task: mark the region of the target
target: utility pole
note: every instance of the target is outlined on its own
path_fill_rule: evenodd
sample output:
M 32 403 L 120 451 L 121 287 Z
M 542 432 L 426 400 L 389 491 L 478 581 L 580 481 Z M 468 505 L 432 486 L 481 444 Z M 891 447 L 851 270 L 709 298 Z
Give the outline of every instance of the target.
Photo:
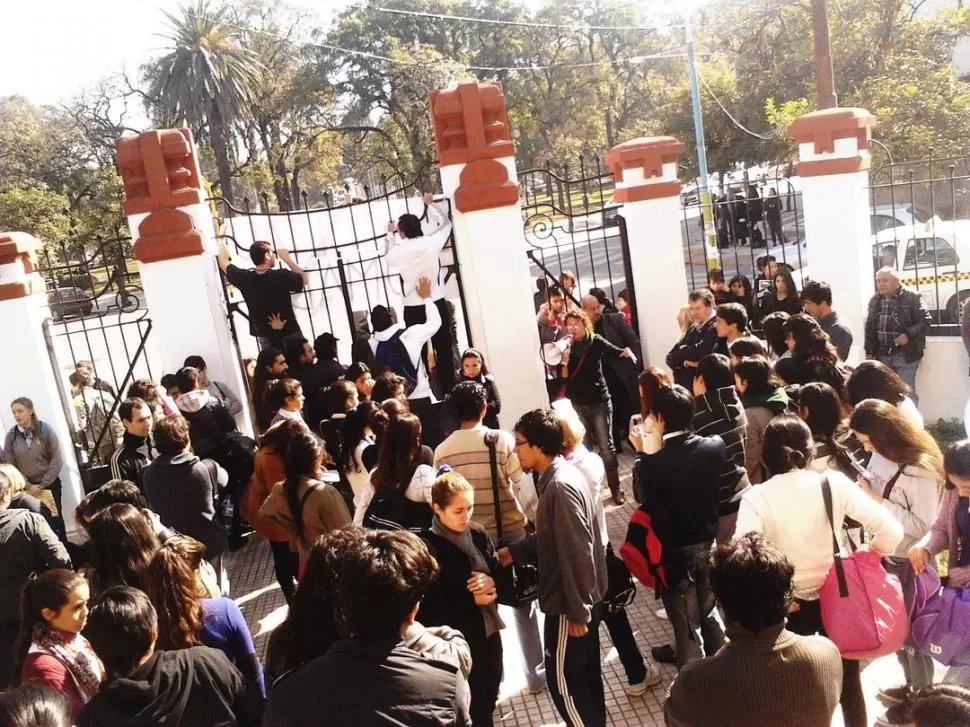
M 689 7 L 685 11 L 685 25 L 686 49 L 695 134 L 699 176 L 698 198 L 704 223 L 707 264 L 709 270 L 717 266 L 717 257 L 716 236 L 714 230 L 714 213 L 711 195 L 708 188 L 709 173 L 706 152 L 706 143 L 696 67 Z
M 815 74 L 817 89 L 817 105 L 819 109 L 837 108 L 838 103 L 834 85 L 834 72 L 829 40 L 829 28 L 827 14 L 827 0 L 811 0 L 811 4 L 815 57 Z

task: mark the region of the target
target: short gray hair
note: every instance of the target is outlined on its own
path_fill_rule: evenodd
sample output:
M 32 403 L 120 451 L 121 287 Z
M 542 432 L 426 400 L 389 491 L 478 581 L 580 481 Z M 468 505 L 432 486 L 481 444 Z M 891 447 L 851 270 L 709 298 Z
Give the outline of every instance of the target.
M 901 276 L 898 270 L 892 267 L 888 266 L 884 266 L 877 271 L 876 276 L 877 279 L 881 277 L 890 277 L 899 282 L 901 281 Z

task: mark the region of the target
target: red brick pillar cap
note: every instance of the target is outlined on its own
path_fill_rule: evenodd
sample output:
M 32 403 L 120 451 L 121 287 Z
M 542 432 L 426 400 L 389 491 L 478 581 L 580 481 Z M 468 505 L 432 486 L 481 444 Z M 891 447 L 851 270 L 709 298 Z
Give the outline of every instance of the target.
M 0 301 L 25 297 L 44 289 L 35 268 L 36 255 L 41 246 L 40 241 L 31 235 L 21 232 L 0 232 Z
M 123 182 L 125 195 L 124 211 L 128 216 L 201 203 L 207 198 L 203 189 L 195 148 L 190 131 L 186 128 L 155 130 L 121 138 L 116 143 L 116 155 Z
M 685 148 L 684 144 L 672 136 L 638 138 L 614 146 L 603 160 L 612 173 L 616 187 L 614 196 L 615 202 L 624 203 L 678 196 L 682 188 L 678 179 L 678 161 Z
M 463 83 L 454 89 L 437 90 L 428 95 L 439 167 L 467 163 L 478 160 L 514 157 L 515 149 L 511 137 L 503 89 L 500 83 Z
M 858 172 L 869 169 L 871 161 L 869 151 L 872 128 L 878 119 L 867 110 L 859 108 L 836 108 L 811 112 L 796 119 L 788 128 L 788 134 L 799 146 L 799 161 L 795 172 L 802 177 L 820 176 Z

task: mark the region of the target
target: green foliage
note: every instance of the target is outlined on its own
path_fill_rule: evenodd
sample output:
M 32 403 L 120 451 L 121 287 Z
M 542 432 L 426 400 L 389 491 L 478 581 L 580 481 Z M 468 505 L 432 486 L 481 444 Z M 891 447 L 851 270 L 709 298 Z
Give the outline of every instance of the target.
M 967 438 L 967 434 L 964 423 L 961 419 L 953 418 L 948 419 L 940 419 L 933 423 L 927 425 L 926 429 L 936 441 L 941 450 L 945 452 L 950 445 Z
M 120 181 L 112 165 L 103 165 L 102 160 L 110 157 L 100 136 L 86 131 L 95 125 L 92 108 L 79 102 L 62 109 L 34 106 L 21 97 L 0 98 L 0 230 L 18 230 L 32 234 L 45 242 L 66 241 L 72 249 L 82 249 L 100 235 L 118 235 L 124 231 L 124 221 L 120 211 Z

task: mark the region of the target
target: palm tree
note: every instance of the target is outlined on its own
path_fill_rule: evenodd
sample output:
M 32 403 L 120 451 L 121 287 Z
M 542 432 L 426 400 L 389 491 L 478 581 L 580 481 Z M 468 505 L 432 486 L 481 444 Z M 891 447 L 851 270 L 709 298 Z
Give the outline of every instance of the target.
M 153 100 L 156 114 L 164 124 L 186 123 L 208 140 L 216 156 L 221 194 L 228 202 L 232 203 L 231 124 L 247 117 L 264 70 L 256 55 L 237 42 L 244 28 L 233 25 L 228 19 L 229 7 L 224 5 L 214 6 L 207 0 L 198 0 L 197 4 L 182 6 L 178 16 L 165 12 L 169 25 L 169 32 L 163 36 L 169 41 L 171 50 L 145 67 L 145 77 L 149 84 L 148 97 Z

